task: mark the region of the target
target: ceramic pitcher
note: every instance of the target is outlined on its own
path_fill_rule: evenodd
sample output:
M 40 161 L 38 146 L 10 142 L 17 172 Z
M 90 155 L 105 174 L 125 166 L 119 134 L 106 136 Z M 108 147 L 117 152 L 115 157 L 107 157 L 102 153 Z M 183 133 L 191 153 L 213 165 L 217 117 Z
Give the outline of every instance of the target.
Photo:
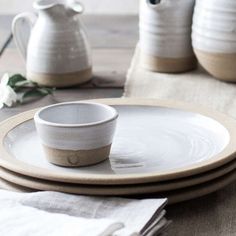
M 236 82 L 236 0 L 229 0 L 225 1 L 219 0 L 197 0 L 194 12 L 192 36 L 192 39 L 194 50 L 201 65 L 210 73 L 215 77 L 219 79 L 227 81 Z
M 40 84 L 47 86 L 64 87 L 82 83 L 91 79 L 91 66 L 92 66 L 90 49 L 87 38 L 79 18 L 79 14 L 82 14 L 83 8 L 81 4 L 75 1 L 51 0 L 39 0 L 33 3 L 34 8 L 38 13 L 38 17 L 31 13 L 21 13 L 14 18 L 12 25 L 12 29 L 16 45 L 26 61 L 27 78 Z
M 141 66 L 149 70 L 161 72 L 180 72 L 193 69 L 196 65 L 196 60 L 192 49 L 191 40 L 191 29 L 193 9 L 195 1 L 193 0 L 141 0 L 140 5 L 140 21 L 139 25 L 140 39 L 140 62 Z

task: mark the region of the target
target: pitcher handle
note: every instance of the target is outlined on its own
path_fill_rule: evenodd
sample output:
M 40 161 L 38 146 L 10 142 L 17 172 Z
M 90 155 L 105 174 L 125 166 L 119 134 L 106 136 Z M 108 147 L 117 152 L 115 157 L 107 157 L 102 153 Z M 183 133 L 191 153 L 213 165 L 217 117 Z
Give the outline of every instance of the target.
M 35 22 L 37 17 L 34 13 L 26 12 L 24 13 L 19 14 L 13 19 L 12 26 L 12 31 L 15 43 L 20 53 L 25 61 L 26 61 L 27 53 L 27 47 L 30 35 L 31 30 Z

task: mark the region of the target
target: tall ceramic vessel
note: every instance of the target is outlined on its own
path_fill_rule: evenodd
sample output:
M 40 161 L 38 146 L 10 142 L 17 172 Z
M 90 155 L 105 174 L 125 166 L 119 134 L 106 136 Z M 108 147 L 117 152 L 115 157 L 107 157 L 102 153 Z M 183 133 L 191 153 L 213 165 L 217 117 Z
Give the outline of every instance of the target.
M 83 9 L 79 3 L 73 0 L 69 2 L 65 0 L 39 0 L 34 3 L 34 7 L 38 13 L 38 17 L 37 17 L 31 13 L 22 13 L 15 17 L 13 21 L 12 28 L 15 41 L 18 48 L 26 61 L 27 78 L 40 84 L 47 86 L 64 87 L 82 83 L 90 80 L 92 75 L 91 68 L 92 66 L 90 49 L 86 35 L 80 21 L 79 16 Z
M 194 13 L 192 32 L 192 40 L 195 53 L 201 65 L 211 74 L 215 77 L 219 79 L 227 81 L 236 82 L 236 0 L 197 0 Z
M 196 60 L 192 49 L 191 40 L 191 31 L 192 17 L 195 0 L 141 0 L 140 7 L 140 21 L 139 25 L 140 37 L 140 62 L 141 66 L 149 70 L 161 72 L 181 72 L 193 69 L 196 65 Z

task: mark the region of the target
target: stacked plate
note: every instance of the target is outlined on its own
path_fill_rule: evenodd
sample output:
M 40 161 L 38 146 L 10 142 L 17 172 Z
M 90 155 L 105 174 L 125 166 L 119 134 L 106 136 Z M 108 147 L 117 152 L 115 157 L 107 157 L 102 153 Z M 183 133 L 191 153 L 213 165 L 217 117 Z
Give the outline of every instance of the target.
M 174 203 L 201 196 L 221 188 L 233 181 L 236 177 L 236 158 L 236 121 L 226 115 L 216 112 L 186 104 L 176 102 L 141 99 L 104 99 L 95 101 L 110 105 L 116 108 L 119 113 L 118 124 L 109 160 L 93 166 L 76 168 L 66 168 L 53 165 L 47 162 L 38 138 L 33 121 L 35 110 L 26 112 L 4 121 L 0 126 L 0 185 L 5 188 L 22 191 L 51 190 L 77 194 L 143 197 L 169 197 L 169 203 Z

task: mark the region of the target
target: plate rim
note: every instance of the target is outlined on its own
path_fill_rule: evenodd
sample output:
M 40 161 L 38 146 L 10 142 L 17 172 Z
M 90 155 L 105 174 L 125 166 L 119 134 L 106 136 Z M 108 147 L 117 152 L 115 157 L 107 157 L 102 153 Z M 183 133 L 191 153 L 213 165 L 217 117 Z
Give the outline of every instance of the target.
M 53 173 L 49 170 L 39 167 L 27 164 L 12 157 L 4 145 L 4 139 L 8 132 L 10 131 L 18 125 L 32 119 L 34 114 L 39 108 L 21 113 L 6 120 L 0 123 L 0 166 L 1 166 L 14 172 L 41 179 L 55 180 L 61 182 L 105 185 L 124 184 L 147 183 L 182 178 L 202 173 L 219 167 L 235 159 L 236 151 L 236 121 L 231 117 L 220 112 L 209 109 L 204 107 L 186 103 L 169 100 L 165 100 L 134 98 L 114 98 L 110 99 L 102 99 L 84 100 L 87 101 L 100 102 L 109 105 L 132 105 L 155 106 L 167 108 L 178 109 L 199 114 L 215 120 L 225 127 L 229 133 L 230 139 L 228 145 L 219 153 L 211 158 L 201 162 L 190 165 L 187 167 L 183 167 L 172 170 L 138 174 L 123 174 L 119 175 L 99 174 L 87 174 L 65 173 L 61 174 L 57 173 Z
M 208 181 L 204 183 L 185 188 L 182 189 L 159 193 L 151 193 L 153 194 L 148 197 L 155 198 L 166 198 L 168 199 L 167 204 L 169 205 L 178 203 L 204 196 L 208 194 L 212 193 L 225 187 L 235 181 L 236 177 L 236 171 L 234 170 L 224 175 L 213 180 Z M 0 187 L 3 187 L 4 189 L 23 192 L 30 192 L 45 191 L 38 189 L 34 189 L 12 182 L 12 180 L 7 180 L 1 177 L 0 178 Z M 68 194 L 72 194 L 74 193 L 68 192 L 64 192 Z M 146 198 L 143 194 L 143 197 L 141 194 L 141 198 Z M 50 190 L 51 191 L 50 189 L 45 189 L 46 191 Z M 63 191 L 58 190 L 62 193 Z
M 57 181 L 39 179 L 21 174 L 13 172 L 2 167 L 0 167 L 0 178 L 7 180 L 18 185 L 33 189 L 49 190 L 51 186 L 61 189 L 62 188 L 71 189 L 73 192 L 76 188 L 77 194 L 102 195 L 107 195 L 111 196 L 120 194 L 121 195 L 127 195 L 127 192 L 131 192 L 128 194 L 141 194 L 145 193 L 149 194 L 154 192 L 157 193 L 171 191 L 178 191 L 182 189 L 191 187 L 215 180 L 226 175 L 231 172 L 236 171 L 236 160 L 228 163 L 223 166 L 204 173 L 189 177 L 185 178 L 167 181 L 146 183 L 141 184 L 119 185 L 92 185 L 69 183 L 65 183 Z M 36 186 L 46 186 L 46 189 L 38 187 Z M 58 189 L 54 189 L 55 191 Z

